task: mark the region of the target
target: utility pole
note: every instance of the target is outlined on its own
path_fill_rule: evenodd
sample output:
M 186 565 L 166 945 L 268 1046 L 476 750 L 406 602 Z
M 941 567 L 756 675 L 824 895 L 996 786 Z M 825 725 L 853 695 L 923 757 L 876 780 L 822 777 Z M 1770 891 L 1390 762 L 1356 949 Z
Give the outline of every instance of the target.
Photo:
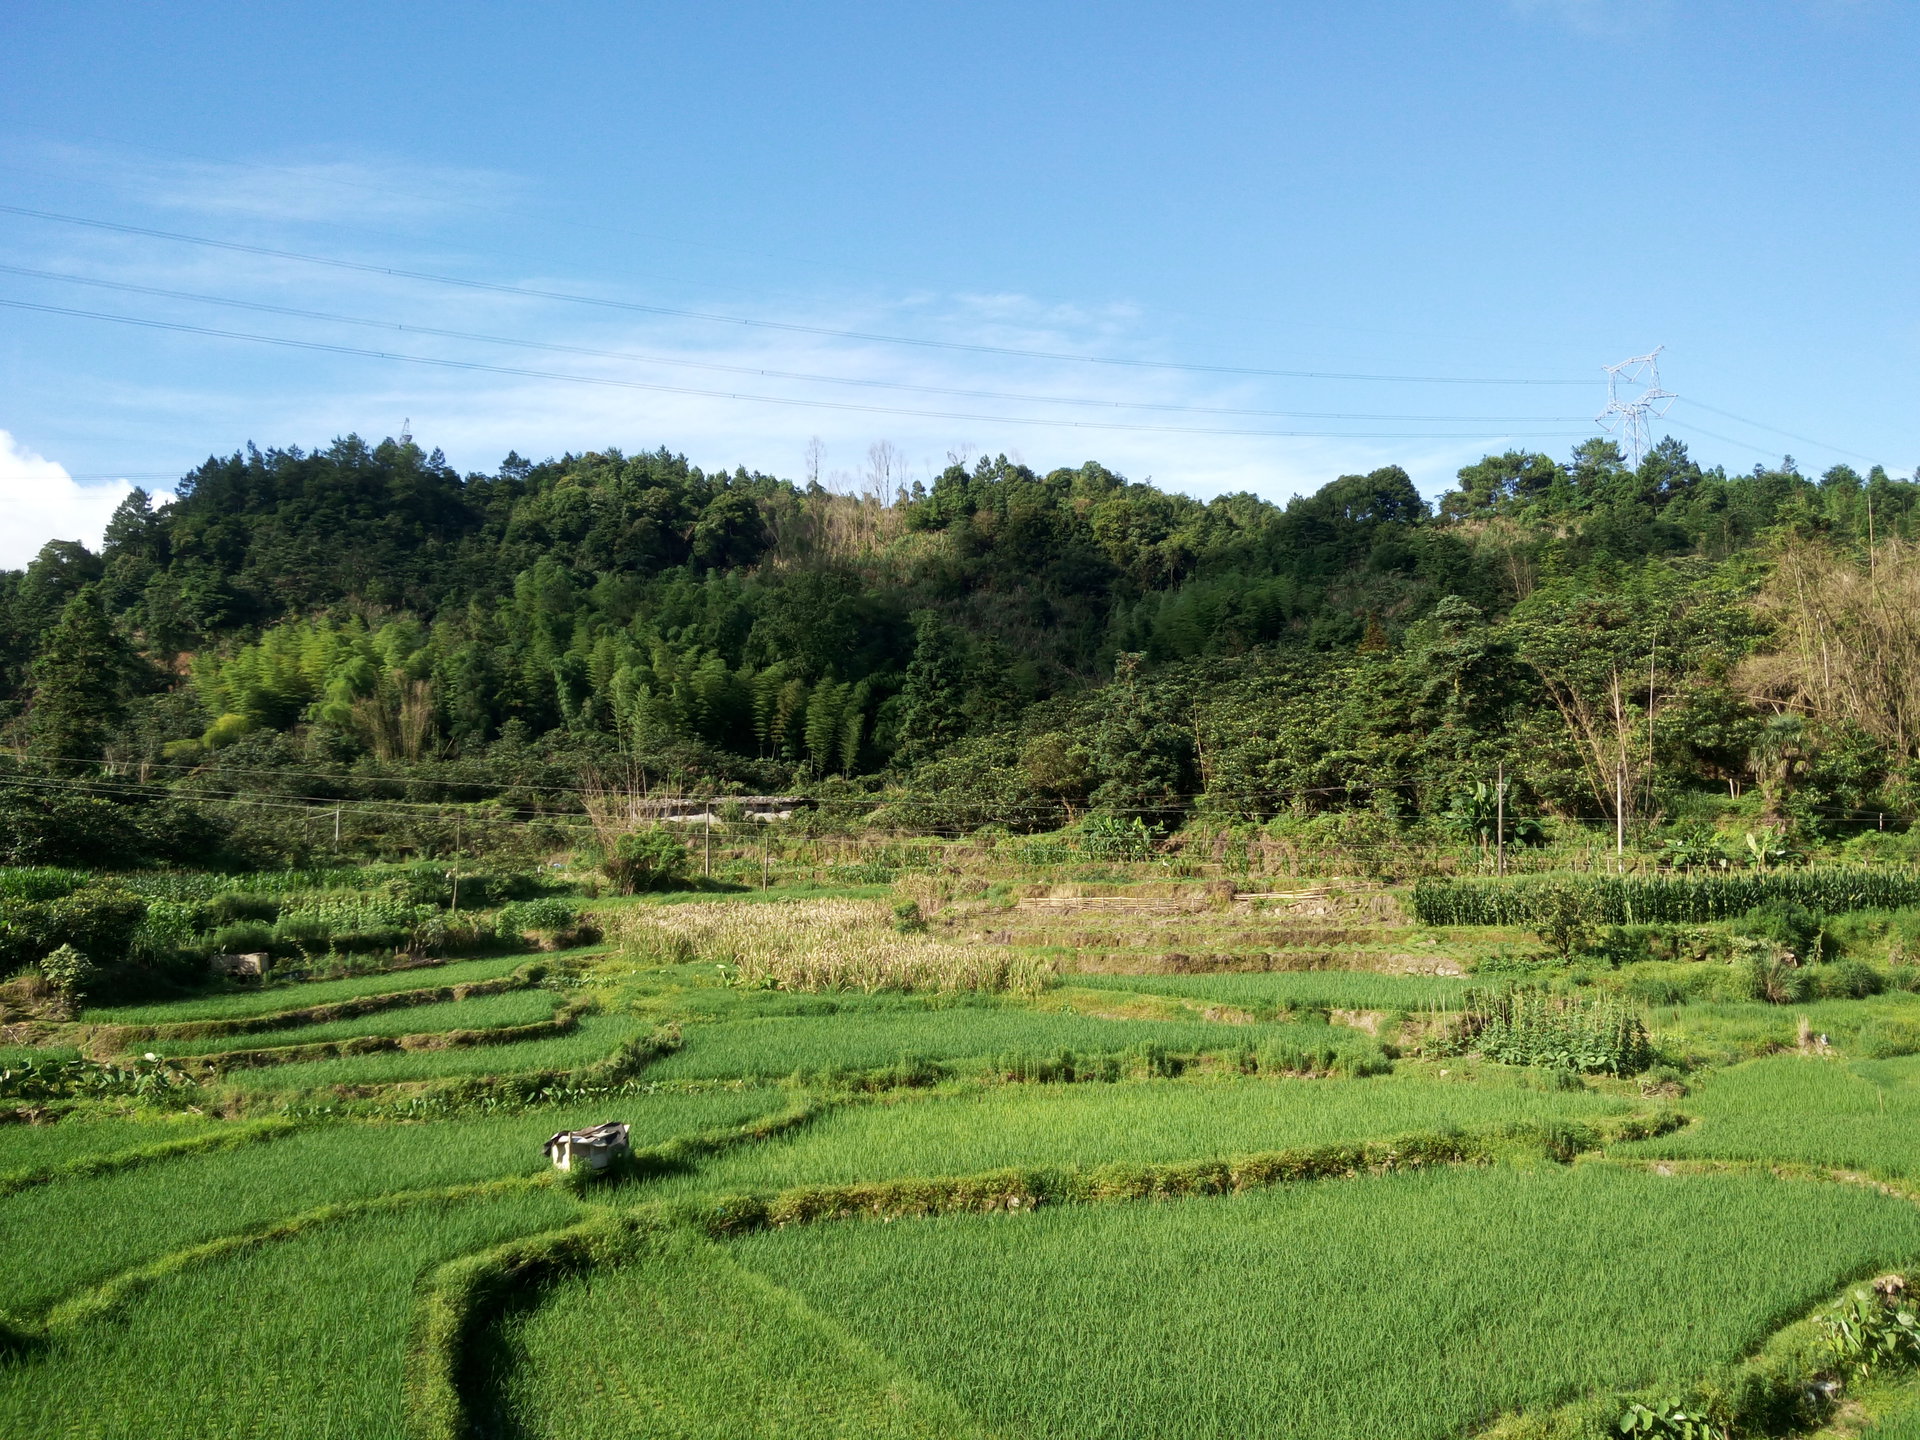
M 337 853 L 341 843 L 341 830 L 342 806 L 337 804 L 335 813 L 334 826 L 334 845 Z
M 1506 872 L 1504 853 L 1504 762 L 1497 764 L 1496 793 L 1496 839 L 1497 875 L 1504 876 Z
M 770 888 L 770 823 L 763 823 L 762 836 L 762 845 L 763 877 L 762 886 L 763 890 Z
M 703 818 L 704 846 L 703 874 L 711 877 L 712 843 L 713 799 L 709 797 L 705 803 Z
M 1616 766 L 1616 848 L 1617 868 L 1623 870 L 1624 861 L 1625 797 L 1625 764 L 1622 760 Z

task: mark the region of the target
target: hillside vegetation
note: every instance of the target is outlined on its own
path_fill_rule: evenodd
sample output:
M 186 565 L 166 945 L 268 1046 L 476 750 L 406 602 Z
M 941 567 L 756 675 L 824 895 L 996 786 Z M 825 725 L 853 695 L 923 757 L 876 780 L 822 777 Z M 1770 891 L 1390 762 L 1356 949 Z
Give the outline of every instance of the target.
M 254 450 L 206 462 L 163 508 L 136 492 L 116 514 L 100 554 L 56 540 L 23 572 L 0 575 L 0 716 L 20 755 L 0 777 L 0 860 L 19 864 L 306 863 L 322 857 L 541 851 L 627 830 L 643 793 L 810 796 L 816 822 L 925 834 L 1083 826 L 1120 849 L 1204 825 L 1300 853 L 1387 854 L 1408 846 L 1520 844 L 1616 840 L 1689 866 L 1767 863 L 1852 840 L 1859 855 L 1904 853 L 1920 735 L 1920 563 L 1910 546 L 1920 485 L 1875 472 L 1703 471 L 1671 440 L 1628 468 L 1608 441 L 1584 443 L 1566 463 L 1523 452 L 1487 457 L 1431 506 L 1397 467 L 1342 478 L 1281 506 L 1241 493 L 1202 503 L 1089 465 L 1042 474 L 999 457 L 855 497 L 743 471 L 707 474 L 673 454 L 590 453 L 463 476 L 413 444 L 346 439 L 320 450 Z

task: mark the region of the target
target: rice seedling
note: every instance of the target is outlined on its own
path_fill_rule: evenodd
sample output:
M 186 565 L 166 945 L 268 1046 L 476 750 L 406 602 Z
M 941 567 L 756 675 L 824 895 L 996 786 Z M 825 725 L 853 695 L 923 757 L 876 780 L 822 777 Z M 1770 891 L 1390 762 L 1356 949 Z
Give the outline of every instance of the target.
M 1751 1176 L 1659 1177 L 1600 1166 L 1530 1171 L 1452 1170 L 1319 1183 L 1217 1199 L 1059 1209 L 1020 1216 L 958 1216 L 885 1225 L 835 1223 L 764 1232 L 734 1243 L 739 1260 L 962 1406 L 984 1430 L 1079 1440 L 1289 1434 L 1325 1440 L 1432 1440 L 1467 1433 L 1505 1411 L 1592 1391 L 1682 1383 L 1749 1350 L 1773 1325 L 1828 1293 L 1844 1278 L 1920 1255 L 1920 1210 L 1872 1191 Z
M 550 1019 L 561 1001 L 559 996 L 548 990 L 520 990 L 377 1012 L 329 1023 L 211 1037 L 138 1042 L 141 1047 L 171 1057 L 300 1045 L 365 1036 L 389 1036 L 436 1033 L 459 1029 L 485 1029 L 528 1024 Z
M 405 1435 L 405 1359 L 416 1275 L 455 1254 L 565 1222 L 578 1205 L 562 1192 L 548 1190 L 414 1207 L 400 1213 L 358 1217 L 177 1271 L 133 1299 L 121 1316 L 60 1332 L 48 1349 L 0 1369 L 0 1432 L 19 1440 L 164 1434 L 179 1439 L 229 1440 L 234 1436 L 358 1440 Z
M 369 1086 L 456 1076 L 501 1075 L 530 1071 L 576 1069 L 606 1057 L 625 1042 L 650 1027 L 646 1021 L 631 1015 L 585 1016 L 570 1033 L 551 1038 L 461 1049 L 373 1053 L 234 1071 L 222 1077 L 221 1084 L 242 1092 L 265 1093 L 339 1085 Z
M 1879 1049 L 1882 1054 L 1901 1052 L 1903 1040 L 1920 1050 L 1920 995 L 1898 992 L 1857 1000 L 1832 999 L 1785 1005 L 1762 1002 L 1699 1003 L 1654 1009 L 1649 1016 L 1652 1030 L 1667 1045 L 1711 1060 L 1728 1062 L 1797 1046 L 1802 1020 L 1812 1035 L 1826 1035 L 1831 1045 L 1851 1055 Z
M 1378 1079 L 1316 1081 L 1289 1080 L 1147 1081 L 1108 1087 L 1001 1087 L 966 1096 L 923 1095 L 843 1108 L 776 1142 L 717 1155 L 692 1173 L 661 1182 L 661 1193 L 771 1191 L 796 1186 L 915 1176 L 968 1174 L 1019 1166 L 1181 1161 L 1503 1123 L 1588 1119 L 1625 1111 L 1627 1102 L 1586 1091 L 1552 1092 Z
M 520 1115 L 398 1124 L 326 1124 L 271 1142 L 83 1179 L 64 1179 L 0 1199 L 0 1251 L 10 1262 L 0 1269 L 0 1310 L 33 1310 L 78 1287 L 180 1248 L 325 1204 L 385 1193 L 482 1181 L 546 1169 L 541 1143 L 555 1131 L 619 1117 L 631 1123 L 635 1145 L 656 1144 L 679 1134 L 739 1124 L 785 1103 L 777 1091 L 622 1097 L 617 1117 L 599 1113 L 605 1105 L 557 1107 Z
M 531 957 L 524 954 L 494 957 L 347 977 L 338 980 L 276 984 L 196 998 L 140 1005 L 87 1008 L 80 1017 L 86 1023 L 148 1025 L 203 1020 L 244 1018 L 365 996 L 499 978 L 528 963 Z
M 1134 975 L 1075 973 L 1067 982 L 1079 987 L 1181 997 L 1244 1008 L 1259 1014 L 1291 1008 L 1334 1008 L 1360 1010 L 1404 1010 L 1457 1007 L 1472 990 L 1472 982 L 1456 977 L 1412 976 L 1340 971 L 1310 971 L 1180 975 Z
M 629 1440 L 642 1416 L 649 1434 L 733 1440 L 944 1440 L 978 1434 L 957 1407 L 787 1294 L 737 1266 L 720 1246 L 679 1235 L 627 1266 L 562 1280 L 548 1290 L 537 1310 L 509 1318 L 499 1337 L 501 1385 L 495 1401 L 516 1435 L 567 1435 L 582 1440 Z M 581 1356 L 592 1356 L 591 1377 L 583 1383 Z
M 203 1117 L 185 1115 L 154 1119 L 126 1119 L 115 1117 L 68 1119 L 54 1125 L 0 1124 L 0 1176 L 27 1170 L 36 1170 L 85 1156 L 104 1155 L 195 1136 L 219 1129 L 223 1122 Z
M 1233 1025 L 1208 1022 L 1118 1021 L 1005 1006 L 749 1019 L 688 1026 L 683 1049 L 650 1067 L 649 1077 L 663 1079 L 712 1078 L 865 1070 L 893 1064 L 905 1054 L 935 1060 L 994 1057 L 1005 1054 L 1056 1055 L 1063 1050 L 1092 1055 L 1154 1045 L 1168 1052 L 1241 1051 L 1275 1046 L 1335 1053 L 1374 1053 L 1367 1038 L 1349 1029 L 1307 1024 Z
M 957 990 L 998 991 L 1036 988 L 1047 974 L 1044 961 L 999 947 L 966 946 L 896 929 L 891 908 L 879 901 L 841 899 L 758 906 L 750 910 L 726 903 L 651 906 L 620 911 L 607 923 L 609 936 L 634 953 L 674 963 L 697 959 L 724 964 L 739 984 L 791 990 Z
M 1698 1123 L 1672 1135 L 1622 1146 L 1619 1153 L 1649 1158 L 1776 1160 L 1863 1170 L 1893 1178 L 1920 1179 L 1920 1058 L 1850 1063 L 1816 1056 L 1775 1056 L 1738 1065 L 1704 1079 L 1684 1103 Z

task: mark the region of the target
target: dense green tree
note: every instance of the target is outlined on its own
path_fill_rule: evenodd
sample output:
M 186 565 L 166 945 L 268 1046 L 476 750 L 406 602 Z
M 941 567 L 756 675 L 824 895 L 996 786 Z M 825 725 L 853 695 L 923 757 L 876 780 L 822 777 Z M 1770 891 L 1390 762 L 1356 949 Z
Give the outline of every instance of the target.
M 46 638 L 32 666 L 32 696 L 29 714 L 29 753 L 52 769 L 87 769 L 101 760 L 107 740 L 122 714 L 129 669 L 128 650 L 113 629 L 97 586 L 87 585 L 69 600 Z

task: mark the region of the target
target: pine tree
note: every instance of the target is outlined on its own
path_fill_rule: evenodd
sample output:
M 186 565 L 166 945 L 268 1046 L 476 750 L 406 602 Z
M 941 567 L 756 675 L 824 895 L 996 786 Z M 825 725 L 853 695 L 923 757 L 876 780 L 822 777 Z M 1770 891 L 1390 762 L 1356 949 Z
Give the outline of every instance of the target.
M 122 716 L 127 659 L 126 646 L 110 625 L 97 586 L 87 585 L 67 603 L 32 667 L 33 694 L 29 720 L 29 752 L 55 769 L 86 768 L 98 761 L 112 729 Z
M 931 758 L 964 733 L 968 670 L 964 636 L 929 610 L 914 614 L 916 642 L 900 696 L 900 744 L 897 757 L 901 764 L 913 764 Z

